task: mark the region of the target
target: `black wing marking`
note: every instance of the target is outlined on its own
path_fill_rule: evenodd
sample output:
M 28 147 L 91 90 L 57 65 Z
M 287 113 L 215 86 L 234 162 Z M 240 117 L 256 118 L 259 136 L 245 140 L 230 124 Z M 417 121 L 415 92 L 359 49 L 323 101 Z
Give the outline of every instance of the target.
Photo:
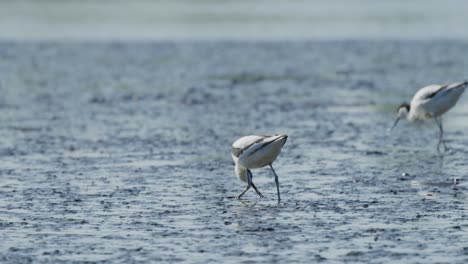
M 432 93 L 427 95 L 427 96 L 422 99 L 426 100 L 424 99 L 430 99 L 434 97 L 439 93 L 447 88 L 450 84 L 446 84 L 442 85 L 439 89 Z
M 430 99 L 434 97 L 439 94 L 441 94 L 444 92 L 448 92 L 456 90 L 456 88 L 460 88 L 463 87 L 468 84 L 468 81 L 464 81 L 466 82 L 447 84 L 443 85 L 436 91 L 426 96 L 424 99 Z M 450 87 L 451 86 L 453 87 Z M 448 88 L 450 89 L 447 89 Z
M 276 141 L 274 140 L 270 141 L 266 143 L 265 143 L 256 149 L 251 153 L 248 155 L 250 156 L 252 155 L 261 149 L 265 148 L 265 147 L 274 142 Z
M 235 157 L 239 157 L 241 155 L 243 151 L 243 149 L 232 147 L 232 153 Z
M 272 143 L 277 142 L 279 140 L 284 138 L 285 137 L 281 137 L 277 138 L 273 139 L 275 140 L 271 140 L 262 144 L 253 150 L 249 155 L 250 156 L 262 149 L 264 149 L 264 148 Z M 255 143 L 262 141 L 267 138 L 271 137 L 273 136 L 266 136 L 263 139 L 256 142 Z M 286 140 L 284 140 L 282 147 L 286 142 Z M 249 149 L 248 147 L 244 149 L 246 150 Z M 274 136 L 278 136 L 280 135 L 276 135 Z M 287 135 L 286 138 L 287 140 Z M 250 146 L 252 146 L 251 144 Z
M 262 136 L 262 137 L 258 139 L 250 144 L 242 148 L 238 148 L 232 147 L 232 153 L 235 157 L 239 157 L 242 153 L 253 145 L 259 142 L 264 140 L 266 138 L 270 136 Z

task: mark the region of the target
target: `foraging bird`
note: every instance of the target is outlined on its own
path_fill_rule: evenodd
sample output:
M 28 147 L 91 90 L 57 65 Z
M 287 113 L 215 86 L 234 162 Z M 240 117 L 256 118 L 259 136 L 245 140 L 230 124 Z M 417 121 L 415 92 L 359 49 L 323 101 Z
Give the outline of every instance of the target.
M 436 149 L 440 152 L 439 148 L 441 143 L 443 143 L 445 151 L 447 148 L 443 139 L 444 130 L 442 124 L 442 119 L 441 115 L 451 109 L 457 102 L 468 84 L 468 81 L 462 82 L 452 83 L 441 85 L 430 85 L 422 88 L 416 93 L 411 101 L 411 104 L 405 103 L 399 106 L 398 111 L 398 116 L 391 129 L 395 127 L 400 119 L 405 118 L 410 121 L 423 120 L 433 118 L 437 124 L 440 130 L 439 141 Z
M 247 183 L 247 188 L 238 195 L 238 200 L 252 187 L 261 198 L 264 197 L 256 187 L 252 181 L 253 176 L 250 170 L 252 169 L 264 167 L 269 165 L 275 177 L 275 181 L 277 189 L 278 203 L 280 200 L 280 196 L 278 176 L 272 166 L 273 161 L 274 162 L 287 140 L 288 136 L 284 134 L 283 135 L 263 136 L 252 135 L 243 137 L 234 142 L 232 146 L 232 156 L 235 163 L 235 171 L 240 180 Z

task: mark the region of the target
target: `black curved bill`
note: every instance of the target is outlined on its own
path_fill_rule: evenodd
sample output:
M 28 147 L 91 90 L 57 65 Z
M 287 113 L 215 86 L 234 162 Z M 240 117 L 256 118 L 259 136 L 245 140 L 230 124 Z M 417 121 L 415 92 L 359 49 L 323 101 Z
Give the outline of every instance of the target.
M 393 125 L 390 130 L 391 132 L 394 128 L 398 123 L 400 119 L 400 117 L 398 117 L 395 121 Z

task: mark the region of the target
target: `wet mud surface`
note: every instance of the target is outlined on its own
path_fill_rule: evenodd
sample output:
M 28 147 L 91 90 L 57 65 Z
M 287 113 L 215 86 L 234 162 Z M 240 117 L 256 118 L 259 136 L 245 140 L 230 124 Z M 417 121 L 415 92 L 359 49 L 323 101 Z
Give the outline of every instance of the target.
M 0 43 L 0 235 L 0 263 L 89 261 L 130 263 L 135 262 L 237 263 L 340 262 L 401 263 L 468 263 L 467 161 L 468 150 L 468 100 L 466 94 L 444 119 L 447 142 L 450 149 L 442 158 L 436 152 L 437 127 L 433 122 L 410 124 L 403 122 L 390 134 L 388 130 L 394 120 L 395 107 L 412 96 L 418 88 L 431 83 L 465 80 L 468 76 L 468 42 L 348 42 L 263 43 L 166 43 L 130 44 Z M 234 198 L 245 186 L 235 176 L 230 154 L 232 142 L 243 135 L 287 133 L 290 137 L 274 166 L 279 176 L 283 202 L 278 206 L 273 178 L 269 169 L 253 170 L 254 182 L 266 197 L 260 200 L 251 190 L 239 201 Z

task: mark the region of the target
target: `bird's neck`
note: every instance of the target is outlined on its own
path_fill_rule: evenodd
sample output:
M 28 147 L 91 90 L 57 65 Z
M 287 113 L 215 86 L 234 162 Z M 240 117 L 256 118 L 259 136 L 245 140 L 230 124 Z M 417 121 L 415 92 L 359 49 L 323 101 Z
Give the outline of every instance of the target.
M 413 112 L 411 108 L 407 116 L 406 117 L 407 120 L 411 122 L 415 121 L 417 118 L 417 116 L 414 111 Z
M 247 179 L 247 175 L 248 171 L 246 168 L 242 167 L 237 164 L 236 163 L 235 170 L 235 171 L 238 177 L 243 181 L 245 180 L 243 179 Z

